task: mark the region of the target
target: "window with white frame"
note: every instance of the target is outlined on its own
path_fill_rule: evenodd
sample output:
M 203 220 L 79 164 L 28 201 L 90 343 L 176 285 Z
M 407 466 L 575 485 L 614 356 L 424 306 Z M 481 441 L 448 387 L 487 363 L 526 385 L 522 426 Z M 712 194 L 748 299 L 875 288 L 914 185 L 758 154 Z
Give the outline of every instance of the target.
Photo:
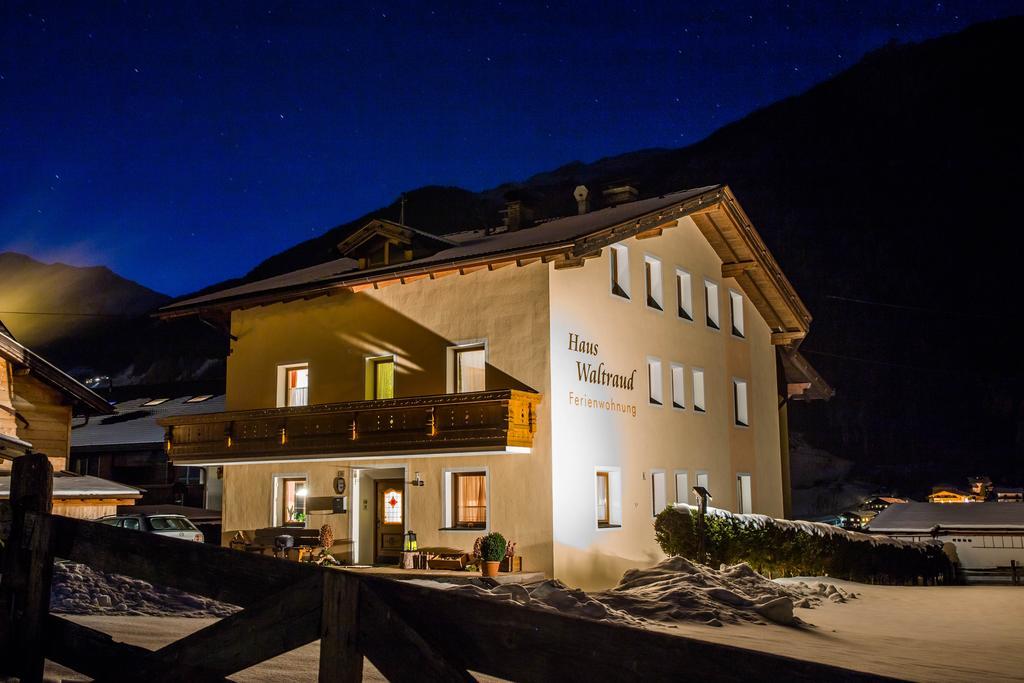
M 702 487 L 709 492 L 711 492 L 709 481 L 709 473 L 706 471 L 699 471 L 696 475 L 696 486 Z
M 630 298 L 628 250 L 624 245 L 612 245 L 609 247 L 610 263 L 611 293 L 626 299 Z
M 749 474 L 741 473 L 737 475 L 737 512 L 744 514 L 752 514 L 752 496 L 751 475 Z
M 309 373 L 309 363 L 300 363 L 278 366 L 277 371 L 277 407 L 291 407 L 308 405 Z
M 697 368 L 693 368 L 691 373 L 692 377 L 691 383 L 692 399 L 693 410 L 700 413 L 706 412 L 705 388 L 704 381 L 704 373 L 703 369 Z
M 735 423 L 739 426 L 749 426 L 748 399 L 748 386 L 745 380 L 733 378 L 734 409 Z
M 662 367 L 660 360 L 655 358 L 648 358 L 649 400 L 650 405 L 663 405 Z
M 684 367 L 674 362 L 671 367 L 671 385 L 672 407 L 678 409 L 685 409 L 686 402 L 685 399 L 684 373 Z
M 646 300 L 647 306 L 659 311 L 664 311 L 664 302 L 662 282 L 661 261 L 651 256 L 644 256 Z
M 274 526 L 305 526 L 307 521 L 308 478 L 305 474 L 282 474 L 273 476 L 272 480 L 273 490 L 273 499 L 272 522 Z
M 689 272 L 677 268 L 675 277 L 678 314 L 679 317 L 689 321 L 693 321 L 693 303 L 692 278 Z
M 690 492 L 688 480 L 688 471 L 677 471 L 675 474 L 675 502 L 678 504 L 686 504 L 689 500 Z
M 371 400 L 390 399 L 395 398 L 395 355 L 368 358 L 366 362 L 366 398 Z
M 450 368 L 451 385 L 449 390 L 455 393 L 485 391 L 486 353 L 485 346 L 482 342 L 477 344 L 469 344 L 450 348 Z
M 444 470 L 444 528 L 452 530 L 478 530 L 487 529 L 488 523 L 489 481 L 486 469 L 472 468 Z
M 651 472 L 650 478 L 652 490 L 652 516 L 656 516 L 667 507 L 666 472 L 657 470 Z
M 745 333 L 743 296 L 734 290 L 729 290 L 732 334 L 737 337 L 741 338 L 745 338 Z
M 706 322 L 707 326 L 717 330 L 720 329 L 719 290 L 718 285 L 710 280 L 705 280 L 705 286 Z
M 622 514 L 621 489 L 621 472 L 619 468 L 598 467 L 595 472 L 595 504 L 596 522 L 598 528 L 617 528 L 621 526 Z

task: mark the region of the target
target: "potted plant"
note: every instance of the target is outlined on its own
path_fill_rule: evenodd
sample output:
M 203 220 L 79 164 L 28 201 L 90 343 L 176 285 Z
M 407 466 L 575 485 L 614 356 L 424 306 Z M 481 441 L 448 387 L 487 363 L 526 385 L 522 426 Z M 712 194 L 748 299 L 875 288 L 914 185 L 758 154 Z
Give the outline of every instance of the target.
M 480 559 L 482 576 L 489 577 L 497 576 L 499 565 L 505 557 L 508 544 L 503 536 L 496 532 L 491 532 L 485 536 L 478 538 L 474 548 L 474 555 Z

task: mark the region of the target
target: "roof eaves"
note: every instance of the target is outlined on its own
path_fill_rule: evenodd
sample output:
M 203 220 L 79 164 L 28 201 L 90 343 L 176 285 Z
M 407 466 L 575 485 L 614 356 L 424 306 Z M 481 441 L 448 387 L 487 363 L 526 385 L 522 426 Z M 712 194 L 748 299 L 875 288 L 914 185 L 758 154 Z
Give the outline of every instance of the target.
M 78 404 L 86 408 L 94 415 L 108 415 L 114 412 L 108 401 L 42 357 L 5 334 L 0 333 L 0 355 L 12 362 L 30 370 L 35 376 L 66 394 Z

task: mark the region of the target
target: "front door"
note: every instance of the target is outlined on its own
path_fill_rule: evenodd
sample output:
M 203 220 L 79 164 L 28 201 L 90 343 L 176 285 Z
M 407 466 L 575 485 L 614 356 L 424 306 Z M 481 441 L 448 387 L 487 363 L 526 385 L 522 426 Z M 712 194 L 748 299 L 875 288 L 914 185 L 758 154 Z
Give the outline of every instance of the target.
M 376 563 L 397 563 L 400 558 L 400 553 L 403 547 L 405 527 L 404 512 L 404 481 L 400 479 L 383 479 L 375 481 L 376 507 L 376 527 L 374 553 Z

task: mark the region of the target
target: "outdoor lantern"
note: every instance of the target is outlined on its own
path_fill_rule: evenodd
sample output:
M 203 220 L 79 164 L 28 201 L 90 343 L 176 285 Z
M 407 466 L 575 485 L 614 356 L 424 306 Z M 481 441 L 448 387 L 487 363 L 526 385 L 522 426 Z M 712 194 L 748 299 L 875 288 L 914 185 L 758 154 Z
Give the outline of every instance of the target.
M 416 533 L 411 530 L 405 533 L 404 550 L 407 551 L 414 551 L 418 550 Z

